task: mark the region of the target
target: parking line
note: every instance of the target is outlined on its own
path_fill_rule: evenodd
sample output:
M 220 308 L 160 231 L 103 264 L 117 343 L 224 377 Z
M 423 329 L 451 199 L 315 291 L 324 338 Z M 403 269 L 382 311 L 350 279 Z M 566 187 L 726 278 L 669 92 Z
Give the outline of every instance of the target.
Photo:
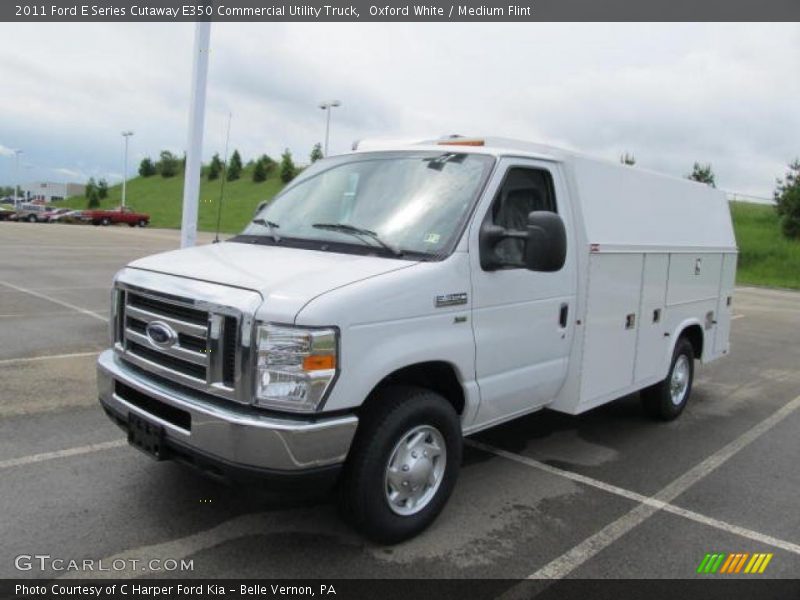
M 11 459 L 0 461 L 0 470 L 15 467 L 43 462 L 56 459 L 87 454 L 120 447 L 127 445 L 127 440 L 115 440 L 113 441 L 105 442 L 77 447 L 56 451 L 37 454 Z
M 648 502 L 642 502 L 627 513 L 531 574 L 527 579 L 559 579 L 566 576 L 636 527 L 667 506 L 673 500 L 714 471 L 728 460 L 783 420 L 800 407 L 800 395 L 771 415 L 673 481 L 651 497 Z M 680 509 L 684 517 L 691 511 Z
M 694 521 L 748 539 L 782 549 L 800 556 L 800 545 L 764 534 L 753 530 L 736 525 L 687 509 L 611 484 L 583 475 L 556 467 L 525 456 L 513 453 L 473 440 L 466 440 L 466 444 L 481 450 L 512 461 L 607 492 Z
M 5 365 L 38 361 L 45 360 L 50 360 L 74 358 L 93 356 L 97 356 L 100 351 L 95 351 L 91 352 L 72 353 L 53 355 L 45 355 L 30 357 L 4 359 L 0 360 L 0 366 Z
M 108 322 L 108 318 L 98 313 L 94 312 L 88 310 L 72 304 L 29 289 L 18 286 L 4 281 L 0 281 L 0 285 L 3 285 L 14 290 L 34 296 L 60 305 L 64 307 L 69 308 L 90 317 L 100 320 L 104 322 Z

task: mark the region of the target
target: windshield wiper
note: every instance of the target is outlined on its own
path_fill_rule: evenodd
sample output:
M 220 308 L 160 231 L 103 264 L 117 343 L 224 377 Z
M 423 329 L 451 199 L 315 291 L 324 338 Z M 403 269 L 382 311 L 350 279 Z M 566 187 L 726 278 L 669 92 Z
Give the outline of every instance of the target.
M 334 231 L 350 234 L 360 239 L 364 236 L 368 237 L 396 256 L 403 256 L 403 251 L 390 245 L 381 239 L 379 235 L 375 232 L 370 230 L 343 223 L 316 223 L 311 226 L 318 229 Z
M 252 220 L 252 223 L 263 226 L 267 227 L 271 236 L 276 243 L 280 242 L 280 238 L 275 230 L 280 227 L 280 225 L 271 221 L 260 218 L 256 218 Z

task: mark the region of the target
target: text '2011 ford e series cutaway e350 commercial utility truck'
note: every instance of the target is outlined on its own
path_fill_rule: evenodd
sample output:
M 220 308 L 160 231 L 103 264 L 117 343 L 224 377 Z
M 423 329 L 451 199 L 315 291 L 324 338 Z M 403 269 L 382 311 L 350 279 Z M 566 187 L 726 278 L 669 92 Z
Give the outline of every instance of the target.
M 336 484 L 344 514 L 359 531 L 380 542 L 397 542 L 424 530 L 442 510 L 457 481 L 464 436 L 544 408 L 575 415 L 640 390 L 645 412 L 664 421 L 679 416 L 691 393 L 695 361 L 713 361 L 727 353 L 737 252 L 726 196 L 706 185 L 511 139 L 451 137 L 410 143 L 360 143 L 353 152 L 317 161 L 260 210 L 240 235 L 221 243 L 178 250 L 138 259 L 116 274 L 112 297 L 112 347 L 98 358 L 99 399 L 109 416 L 127 431 L 130 443 L 158 458 L 173 458 L 229 479 L 253 477 Z

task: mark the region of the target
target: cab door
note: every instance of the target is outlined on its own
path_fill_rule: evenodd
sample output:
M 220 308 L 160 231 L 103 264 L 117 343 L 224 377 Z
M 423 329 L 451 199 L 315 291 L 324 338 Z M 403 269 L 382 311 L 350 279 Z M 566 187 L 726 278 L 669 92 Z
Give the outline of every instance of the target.
M 476 378 L 480 391 L 480 404 L 474 426 L 488 425 L 541 407 L 553 399 L 565 382 L 575 323 L 576 271 L 575 235 L 572 216 L 560 164 L 553 162 L 504 157 L 500 162 L 477 209 L 469 231 L 472 301 L 472 323 L 476 345 Z M 502 259 L 504 267 L 485 271 L 481 266 L 479 231 L 486 222 L 514 230 L 524 230 L 528 213 L 537 210 L 555 211 L 563 219 L 567 234 L 567 252 L 565 265 L 557 272 L 532 272 L 520 264 L 525 246 L 522 240 L 503 240 L 493 249 Z

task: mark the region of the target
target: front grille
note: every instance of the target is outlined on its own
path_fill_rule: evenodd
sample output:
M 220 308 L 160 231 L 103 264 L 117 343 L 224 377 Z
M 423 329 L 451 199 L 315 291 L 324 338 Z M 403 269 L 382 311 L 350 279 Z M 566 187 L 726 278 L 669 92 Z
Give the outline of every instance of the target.
M 173 370 L 202 381 L 205 381 L 206 375 L 206 368 L 165 354 L 132 341 L 128 341 L 128 351 L 151 362 L 165 366 Z
M 129 291 L 127 305 L 140 308 L 150 311 L 169 317 L 173 317 L 187 322 L 206 326 L 208 317 L 206 312 L 185 306 L 130 292 Z
M 117 341 L 123 357 L 141 368 L 180 383 L 232 399 L 236 398 L 239 317 L 200 308 L 190 300 L 138 289 L 121 289 L 119 293 L 120 302 L 117 312 Z M 156 321 L 173 331 L 172 343 L 156 343 L 148 334 L 148 326 Z

